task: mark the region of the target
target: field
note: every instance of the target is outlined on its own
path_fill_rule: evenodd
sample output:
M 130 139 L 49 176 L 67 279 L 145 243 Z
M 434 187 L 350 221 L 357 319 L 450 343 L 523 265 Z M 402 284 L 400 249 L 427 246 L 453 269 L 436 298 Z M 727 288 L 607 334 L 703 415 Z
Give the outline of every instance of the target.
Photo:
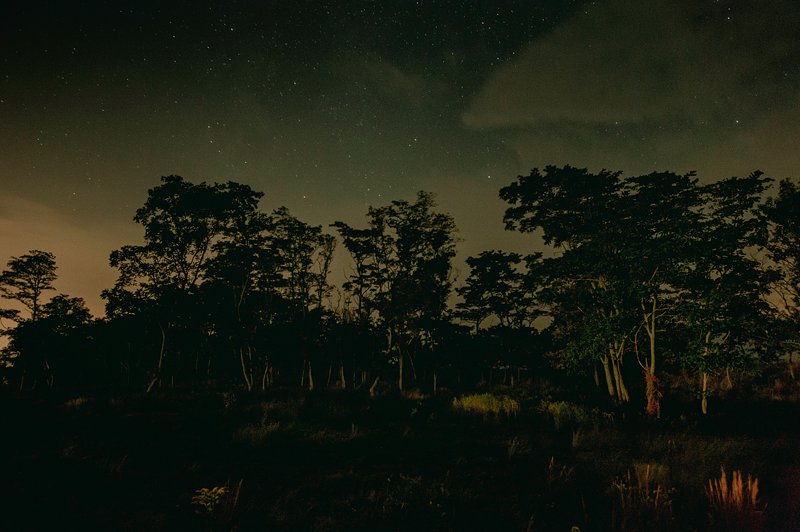
M 800 409 L 796 403 L 776 401 L 718 402 L 713 416 L 705 419 L 695 413 L 696 404 L 666 403 L 662 420 L 648 421 L 637 411 L 605 410 L 549 399 L 544 391 L 518 386 L 462 399 L 460 395 L 385 394 L 371 397 L 366 392 L 277 390 L 257 395 L 173 390 L 162 395 L 93 396 L 1 396 L 3 479 L 0 530 L 546 530 L 576 531 L 609 530 L 799 530 L 800 521 Z M 743 472 L 743 500 L 708 501 L 709 479 L 719 479 L 724 466 L 728 485 L 735 469 Z M 758 492 L 746 483 L 748 473 L 758 480 Z

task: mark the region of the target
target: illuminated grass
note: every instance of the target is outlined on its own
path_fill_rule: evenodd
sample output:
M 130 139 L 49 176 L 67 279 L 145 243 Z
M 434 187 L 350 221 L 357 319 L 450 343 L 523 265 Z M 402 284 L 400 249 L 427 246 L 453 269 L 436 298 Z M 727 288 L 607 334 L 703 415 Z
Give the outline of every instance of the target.
M 453 409 L 473 414 L 478 414 L 486 416 L 492 415 L 497 416 L 503 415 L 508 416 L 519 414 L 520 409 L 520 405 L 518 401 L 512 398 L 503 396 L 497 396 L 487 393 L 481 394 L 472 394 L 454 398 L 452 403 Z
M 759 500 L 759 480 L 748 474 L 745 481 L 740 470 L 733 471 L 730 485 L 723 467 L 721 469 L 720 479 L 712 479 L 708 481 L 706 492 L 709 502 L 710 517 L 712 524 L 724 529 L 749 531 L 754 530 L 763 530 L 763 506 Z

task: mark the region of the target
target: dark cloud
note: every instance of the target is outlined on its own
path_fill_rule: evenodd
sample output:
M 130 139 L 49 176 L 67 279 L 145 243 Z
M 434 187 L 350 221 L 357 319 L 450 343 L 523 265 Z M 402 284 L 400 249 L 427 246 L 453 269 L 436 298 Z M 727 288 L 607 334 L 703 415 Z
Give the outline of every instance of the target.
M 549 157 L 561 162 L 579 159 L 585 163 L 625 167 L 701 166 L 708 170 L 749 145 L 754 131 L 763 131 L 765 122 L 787 114 L 796 115 L 800 58 L 800 41 L 796 37 L 800 14 L 793 2 L 723 2 L 607 0 L 577 13 L 545 37 L 530 43 L 518 58 L 494 72 L 471 102 L 462 119 L 471 128 L 513 128 L 522 159 Z M 751 160 L 737 162 L 750 165 L 774 163 L 783 170 L 786 166 L 782 160 L 764 157 L 755 150 L 745 149 Z M 783 126 L 770 132 L 777 142 L 796 135 L 790 121 L 783 120 Z

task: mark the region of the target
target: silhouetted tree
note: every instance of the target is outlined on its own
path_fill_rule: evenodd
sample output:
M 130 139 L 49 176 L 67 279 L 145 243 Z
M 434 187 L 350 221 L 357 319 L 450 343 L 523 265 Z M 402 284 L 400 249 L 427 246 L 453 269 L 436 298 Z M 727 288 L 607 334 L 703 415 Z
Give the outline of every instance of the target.
M 406 356 L 413 363 L 412 348 L 431 341 L 435 324 L 446 317 L 447 299 L 451 289 L 451 261 L 455 254 L 455 223 L 450 215 L 436 212 L 433 194 L 420 191 L 414 203 L 398 199 L 383 207 L 370 207 L 367 214 L 369 225 L 368 230 L 355 230 L 343 222 L 334 223 L 356 264 L 356 270 L 345 287 L 356 297 L 360 313 L 369 317 L 386 336 L 386 354 L 398 363 L 398 387 L 403 390 L 404 364 Z
M 533 308 L 532 293 L 527 290 L 525 284 L 525 274 L 520 268 L 523 259 L 519 254 L 496 251 L 484 251 L 476 257 L 468 257 L 466 261 L 471 270 L 463 286 L 456 290 L 463 299 L 456 306 L 458 316 L 473 325 L 477 333 L 483 321 L 494 318 L 501 326 L 528 326 L 534 317 Z
M 554 248 L 555 256 L 543 262 L 545 285 L 539 298 L 547 305 L 563 366 L 581 372 L 601 365 L 610 397 L 623 401 L 629 398 L 622 371 L 622 361 L 626 346 L 636 328 L 631 309 L 633 298 L 625 242 L 631 239 L 626 232 L 630 222 L 626 208 L 627 197 L 619 172 L 602 171 L 594 175 L 585 169 L 548 166 L 541 172 L 537 169 L 500 190 L 500 197 L 510 204 L 504 216 L 505 228 L 525 232 L 540 231 L 544 243 Z
M 5 298 L 17 301 L 30 311 L 30 317 L 31 321 L 37 321 L 42 302 L 41 300 L 43 292 L 54 289 L 52 284 L 56 277 L 56 265 L 54 255 L 50 252 L 31 250 L 30 252 L 19 257 L 12 257 L 7 264 L 7 269 L 0 273 L 0 295 Z M 12 314 L 7 312 L 5 318 L 11 318 Z
M 145 228 L 145 245 L 126 245 L 111 253 L 110 264 L 120 272 L 115 286 L 103 294 L 107 301 L 107 312 L 112 316 L 119 313 L 146 312 L 157 325 L 160 337 L 158 358 L 148 386 L 148 392 L 160 380 L 167 351 L 167 335 L 172 327 L 182 326 L 182 342 L 176 342 L 177 346 L 183 348 L 203 339 L 202 331 L 207 314 L 202 314 L 197 296 L 199 287 L 206 278 L 214 244 L 222 238 L 237 211 L 256 202 L 260 195 L 248 187 L 235 184 L 192 184 L 177 176 L 163 177 L 161 185 L 148 191 L 148 197 L 144 206 L 137 210 L 134 220 Z M 187 334 L 187 328 L 195 331 Z M 199 363 L 195 357 L 195 368 Z
M 694 267 L 696 246 L 702 245 L 698 236 L 704 234 L 701 219 L 702 198 L 694 173 L 679 175 L 668 171 L 627 178 L 629 199 L 626 203 L 631 209 L 630 226 L 625 235 L 632 237 L 630 251 L 626 258 L 632 273 L 631 278 L 636 293 L 647 344 L 647 353 L 640 359 L 636 341 L 637 358 L 644 371 L 647 400 L 647 412 L 652 416 L 659 415 L 661 393 L 657 376 L 660 358 L 657 339 L 661 332 L 673 327 L 677 309 L 687 296 L 686 278 Z
M 50 387 L 54 386 L 57 374 L 74 374 L 75 366 L 80 366 L 83 361 L 78 360 L 82 352 L 89 349 L 89 340 L 86 334 L 86 328 L 91 321 L 91 316 L 82 299 L 58 294 L 41 307 L 38 320 L 24 320 L 8 333 L 9 343 L 6 350 L 13 355 L 14 372 L 19 375 L 21 388 L 27 378 L 33 388 L 40 382 L 44 382 Z
M 784 351 L 788 354 L 790 371 L 794 377 L 793 355 L 800 351 L 800 280 L 800 184 L 789 180 L 781 180 L 777 196 L 767 200 L 762 211 L 769 226 L 769 241 L 766 247 L 766 256 L 778 271 L 779 275 L 773 284 L 773 291 L 778 299 L 775 309 L 780 321 L 779 328 L 786 332 L 783 335 Z
M 755 340 L 764 336 L 767 312 L 766 296 L 773 276 L 771 271 L 762 268 L 758 260 L 750 256 L 753 250 L 766 244 L 766 227 L 759 215 L 759 203 L 770 181 L 757 171 L 746 178 L 731 178 L 702 187 L 704 206 L 701 220 L 702 230 L 696 235 L 699 240 L 692 248 L 694 253 L 685 284 L 687 292 L 679 310 L 679 318 L 689 330 L 689 344 L 681 357 L 682 365 L 692 370 L 700 379 L 701 408 L 704 415 L 708 412 L 709 377 L 722 370 L 728 371 L 733 368 L 746 369 L 753 367 L 754 361 L 764 343 Z

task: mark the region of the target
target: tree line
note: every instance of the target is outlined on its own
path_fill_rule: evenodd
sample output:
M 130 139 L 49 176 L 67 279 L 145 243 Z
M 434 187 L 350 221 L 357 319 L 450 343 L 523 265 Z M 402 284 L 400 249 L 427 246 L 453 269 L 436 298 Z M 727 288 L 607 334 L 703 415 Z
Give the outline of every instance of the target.
M 797 348 L 800 295 L 800 186 L 786 179 L 777 186 L 759 172 L 702 185 L 693 174 L 661 172 L 627 178 L 618 172 L 549 166 L 516 179 L 498 192 L 507 205 L 505 229 L 533 234 L 539 250 L 526 255 L 490 249 L 466 260 L 470 272 L 459 284 L 455 280 L 456 226 L 452 216 L 439 211 L 433 194 L 419 191 L 414 201 L 398 200 L 367 210 L 365 227 L 354 227 L 338 220 L 327 228 L 306 224 L 283 207 L 268 213 L 258 209 L 263 194 L 240 182 L 194 184 L 178 176 L 163 177 L 133 218 L 143 229 L 143 244 L 123 246 L 110 254 L 110 264 L 118 273 L 114 286 L 103 291 L 105 317 L 93 319 L 82 299 L 61 294 L 48 299 L 57 278 L 55 256 L 38 249 L 11 259 L 0 276 L 0 293 L 23 310 L 1 310 L 0 321 L 9 344 L 2 351 L 3 383 L 24 389 L 37 387 L 153 389 L 176 386 L 238 386 L 251 392 L 279 385 L 375 389 L 379 382 L 430 389 L 546 376 L 589 385 L 620 405 L 639 398 L 649 415 L 659 416 L 667 376 L 689 376 L 705 413 L 716 386 L 732 385 L 731 373 L 755 372 L 782 360 L 790 364 Z M 329 278 L 336 244 L 342 245 L 351 258 L 351 270 L 342 286 L 333 286 Z

